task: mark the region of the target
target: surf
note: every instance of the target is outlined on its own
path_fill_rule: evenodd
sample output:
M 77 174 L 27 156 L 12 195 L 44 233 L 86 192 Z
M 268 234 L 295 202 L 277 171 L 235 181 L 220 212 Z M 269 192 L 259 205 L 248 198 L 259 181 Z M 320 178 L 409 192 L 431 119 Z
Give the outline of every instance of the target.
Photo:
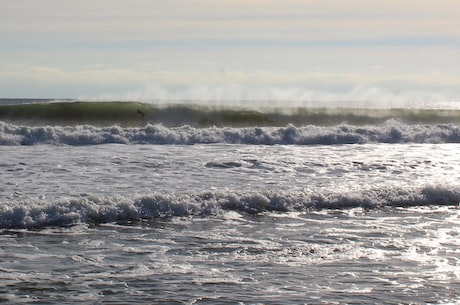
M 296 212 L 347 210 L 354 208 L 362 208 L 368 210 L 391 208 L 404 208 L 420 206 L 445 206 L 458 207 L 460 200 L 460 194 L 458 189 L 441 186 L 426 186 L 421 188 L 407 189 L 381 189 L 365 190 L 351 194 L 346 193 L 272 190 L 248 192 L 207 191 L 186 194 L 164 193 L 158 193 L 137 197 L 122 196 L 114 197 L 86 196 L 79 199 L 63 199 L 47 203 L 45 198 L 41 199 L 31 199 L 0 204 L 0 229 L 37 228 L 52 226 L 69 226 L 79 224 L 123 223 L 147 221 L 161 218 L 182 217 L 212 217 L 231 211 L 252 215 L 260 215 L 267 212 L 283 213 Z
M 379 125 L 372 125 L 356 126 L 344 123 L 336 126 L 323 126 L 309 125 L 300 127 L 290 124 L 283 127 L 218 127 L 198 128 L 187 125 L 178 127 L 169 127 L 159 124 L 153 125 L 149 124 L 139 127 L 123 127 L 119 126 L 101 127 L 90 125 L 62 126 L 34 126 L 18 125 L 0 122 L 0 145 L 8 146 L 15 145 L 79 145 L 125 144 L 176 145 L 209 144 L 219 143 L 228 144 L 275 145 L 332 145 L 378 143 L 460 143 L 460 126 L 453 124 L 438 124 L 434 125 L 420 124 L 407 124 L 393 120 L 389 120 Z

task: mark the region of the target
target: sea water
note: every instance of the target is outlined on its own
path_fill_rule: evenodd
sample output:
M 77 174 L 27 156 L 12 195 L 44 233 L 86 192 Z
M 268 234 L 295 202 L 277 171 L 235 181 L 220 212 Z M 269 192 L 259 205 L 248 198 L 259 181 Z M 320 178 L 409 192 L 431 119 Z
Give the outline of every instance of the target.
M 345 124 L 329 126 L 227 127 L 196 128 L 188 126 L 171 127 L 148 124 L 142 127 L 50 126 L 28 126 L 1 122 L 0 143 L 0 241 L 0 301 L 10 304 L 356 304 L 460 304 L 460 186 L 458 126 L 450 124 L 424 125 L 390 121 L 382 124 L 359 126 Z

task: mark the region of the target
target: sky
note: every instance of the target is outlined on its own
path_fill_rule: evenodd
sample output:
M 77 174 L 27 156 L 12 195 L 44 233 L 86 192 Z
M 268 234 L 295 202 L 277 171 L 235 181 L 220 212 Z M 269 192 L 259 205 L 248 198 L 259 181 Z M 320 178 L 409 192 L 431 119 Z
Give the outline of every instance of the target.
M 229 1 L 201 0 L 0 0 L 0 97 L 13 98 L 146 99 L 150 100 L 259 101 L 270 103 L 305 105 L 334 103 L 389 104 L 405 103 L 412 105 L 460 101 L 460 0 L 236 0 Z

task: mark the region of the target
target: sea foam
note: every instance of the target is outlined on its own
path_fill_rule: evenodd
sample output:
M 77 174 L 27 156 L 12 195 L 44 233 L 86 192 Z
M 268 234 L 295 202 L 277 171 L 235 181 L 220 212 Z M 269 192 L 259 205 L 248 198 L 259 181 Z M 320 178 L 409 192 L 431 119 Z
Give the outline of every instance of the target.
M 238 144 L 271 145 L 279 144 L 284 145 L 325 145 L 348 144 L 383 143 L 460 143 L 460 126 L 453 124 L 438 124 L 434 125 L 422 124 L 407 124 L 394 120 L 388 120 L 382 124 L 376 125 L 355 126 L 344 123 L 336 126 L 322 126 L 310 125 L 299 127 L 292 125 L 281 127 L 246 127 L 242 128 L 230 127 L 222 127 L 196 128 L 189 126 L 169 127 L 159 124 L 155 125 L 149 124 L 142 127 L 98 127 L 90 125 L 68 126 L 47 126 L 39 127 L 23 126 L 0 122 L 0 145 L 31 145 L 46 144 L 79 145 L 91 145 L 115 143 L 124 144 L 198 144 L 219 143 Z
M 43 199 L 31 199 L 9 202 L 3 202 L 0 206 L 0 228 L 35 228 L 51 226 L 65 226 L 79 224 L 93 224 L 115 222 L 134 222 L 169 217 L 208 216 L 219 215 L 226 211 L 236 211 L 240 213 L 257 214 L 268 212 L 284 212 L 329 209 L 343 209 L 358 208 L 371 209 L 391 207 L 430 206 L 438 205 L 458 206 L 460 202 L 460 193 L 458 189 L 438 186 L 427 186 L 422 188 L 406 189 L 376 189 L 350 193 L 325 193 L 301 191 L 292 192 L 282 191 L 239 192 L 212 191 L 188 194 L 165 194 L 155 193 L 139 197 L 126 197 L 120 196 L 111 198 L 107 197 L 88 196 L 77 199 L 64 199 L 54 202 L 48 202 Z

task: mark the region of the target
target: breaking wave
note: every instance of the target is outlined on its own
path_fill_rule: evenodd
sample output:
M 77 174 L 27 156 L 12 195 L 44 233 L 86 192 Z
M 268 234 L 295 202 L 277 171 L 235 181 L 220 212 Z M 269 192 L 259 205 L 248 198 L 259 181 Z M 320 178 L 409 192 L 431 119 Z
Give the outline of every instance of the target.
M 458 206 L 460 201 L 460 192 L 454 188 L 434 186 L 428 186 L 421 189 L 408 190 L 402 189 L 378 189 L 349 194 L 321 193 L 270 191 L 237 193 L 221 192 L 205 192 L 193 194 L 154 194 L 137 198 L 119 197 L 112 198 L 94 197 L 89 196 L 78 199 L 64 199 L 58 202 L 46 202 L 46 199 L 31 199 L 27 201 L 3 203 L 0 206 L 0 228 L 36 228 L 50 226 L 66 226 L 78 224 L 95 224 L 113 222 L 134 222 L 169 217 L 210 216 L 219 215 L 226 211 L 236 211 L 241 213 L 256 214 L 267 212 L 283 212 L 331 209 L 335 210 L 357 208 L 371 209 L 393 207 L 432 206 L 437 205 Z
M 434 125 L 420 124 L 407 124 L 394 120 L 388 120 L 382 124 L 376 125 L 355 126 L 343 123 L 335 126 L 324 126 L 310 125 L 298 127 L 291 124 L 283 127 L 246 127 L 242 128 L 230 127 L 219 127 L 197 128 L 189 126 L 172 127 L 148 124 L 142 127 L 122 127 L 118 126 L 106 127 L 98 127 L 90 125 L 68 126 L 46 126 L 42 127 L 24 126 L 0 122 L 0 145 L 34 145 L 43 144 L 66 145 L 91 145 L 115 143 L 124 144 L 203 144 L 218 143 L 239 144 L 272 145 L 278 144 L 287 145 L 319 145 L 379 143 L 460 143 L 460 126 L 453 124 L 438 124 Z

